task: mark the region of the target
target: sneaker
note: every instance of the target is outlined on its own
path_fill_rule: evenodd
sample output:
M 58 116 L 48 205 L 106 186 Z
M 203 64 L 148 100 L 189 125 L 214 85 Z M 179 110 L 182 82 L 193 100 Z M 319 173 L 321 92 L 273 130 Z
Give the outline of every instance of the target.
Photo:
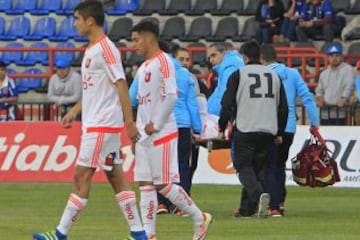
M 157 210 L 157 214 L 165 214 L 169 213 L 167 206 L 164 204 L 159 204 Z
M 268 212 L 270 200 L 270 194 L 266 193 L 262 193 L 260 197 L 259 203 L 257 216 L 260 218 L 264 218 L 268 216 Z
M 148 240 L 148 238 L 145 231 L 131 231 L 129 236 L 123 240 Z
M 195 233 L 193 237 L 193 240 L 204 240 L 206 237 L 209 226 L 212 222 L 212 215 L 204 212 L 203 214 L 204 222 L 200 226 L 196 226 L 195 229 Z
M 250 215 L 245 215 L 241 214 L 241 209 L 239 208 L 233 211 L 233 217 L 236 218 L 246 219 L 250 219 L 254 216 Z
M 67 240 L 67 236 L 61 233 L 56 229 L 55 230 L 47 232 L 41 233 L 36 233 L 32 234 L 33 239 L 40 240 Z
M 272 209 L 274 210 L 270 209 L 269 208 L 268 214 L 269 216 L 274 217 L 282 217 L 281 211 L 277 209 Z

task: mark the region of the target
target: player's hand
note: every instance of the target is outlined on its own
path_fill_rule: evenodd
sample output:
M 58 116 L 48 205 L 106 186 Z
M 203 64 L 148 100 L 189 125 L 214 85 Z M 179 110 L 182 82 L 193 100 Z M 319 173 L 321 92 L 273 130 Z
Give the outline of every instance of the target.
M 346 103 L 346 99 L 342 98 L 337 102 L 337 106 L 340 107 L 344 107 Z
M 70 128 L 72 126 L 72 122 L 76 119 L 76 114 L 74 114 L 74 113 L 70 111 L 62 118 L 61 123 L 62 127 L 65 128 Z
M 279 145 L 283 143 L 283 139 L 282 136 L 276 136 L 274 141 L 275 143 L 275 144 Z
M 132 121 L 130 122 L 125 123 L 126 130 L 128 138 L 134 143 L 138 141 L 141 137 L 140 133 L 139 133 L 137 128 L 135 122 Z
M 152 134 L 157 132 L 159 131 L 154 128 L 154 124 L 151 122 L 149 123 L 145 126 L 145 129 L 144 129 L 147 135 L 152 135 Z

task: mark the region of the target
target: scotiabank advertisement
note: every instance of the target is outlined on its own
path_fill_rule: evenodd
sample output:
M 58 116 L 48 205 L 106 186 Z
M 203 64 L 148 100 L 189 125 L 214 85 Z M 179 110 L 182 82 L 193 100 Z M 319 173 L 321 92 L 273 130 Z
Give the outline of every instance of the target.
M 81 123 L 75 123 L 71 129 L 62 129 L 59 122 L 1 122 L 0 127 L 0 182 L 72 182 L 81 139 Z M 321 127 L 320 132 L 326 141 L 329 148 L 334 154 L 339 167 L 341 181 L 333 186 L 346 187 L 360 187 L 360 127 Z M 193 181 L 194 183 L 215 184 L 240 184 L 232 165 L 229 149 L 213 150 L 209 153 L 206 148 L 200 148 L 199 162 Z M 291 160 L 303 147 L 310 135 L 308 126 L 299 126 L 292 146 L 290 150 L 289 159 L 287 163 L 287 185 L 294 185 L 291 173 Z M 130 142 L 123 133 L 122 140 L 122 150 L 124 158 L 123 168 L 127 178 L 133 182 L 133 172 L 135 160 L 131 152 Z M 106 182 L 106 178 L 102 171 L 97 171 L 94 177 L 94 182 Z

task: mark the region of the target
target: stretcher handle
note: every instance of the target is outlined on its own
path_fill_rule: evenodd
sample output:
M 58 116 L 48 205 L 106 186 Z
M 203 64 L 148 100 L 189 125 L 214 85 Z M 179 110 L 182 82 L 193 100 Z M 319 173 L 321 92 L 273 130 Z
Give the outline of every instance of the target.
M 317 127 L 313 126 L 310 127 L 310 132 L 322 145 L 326 145 L 325 141 L 321 135 Z

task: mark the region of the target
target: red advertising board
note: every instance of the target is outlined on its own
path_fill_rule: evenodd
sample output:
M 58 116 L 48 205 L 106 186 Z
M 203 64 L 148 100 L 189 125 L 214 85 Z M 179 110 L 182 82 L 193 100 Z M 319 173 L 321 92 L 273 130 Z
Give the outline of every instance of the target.
M 59 122 L 0 122 L 0 182 L 72 182 L 75 165 L 78 155 L 81 137 L 81 123 L 74 123 L 71 129 L 62 129 Z M 132 182 L 133 178 L 134 157 L 131 152 L 130 142 L 123 133 L 122 140 L 123 145 L 122 149 L 124 157 L 124 171 L 128 179 Z M 94 182 L 106 182 L 106 178 L 102 171 L 97 171 L 93 179 Z

